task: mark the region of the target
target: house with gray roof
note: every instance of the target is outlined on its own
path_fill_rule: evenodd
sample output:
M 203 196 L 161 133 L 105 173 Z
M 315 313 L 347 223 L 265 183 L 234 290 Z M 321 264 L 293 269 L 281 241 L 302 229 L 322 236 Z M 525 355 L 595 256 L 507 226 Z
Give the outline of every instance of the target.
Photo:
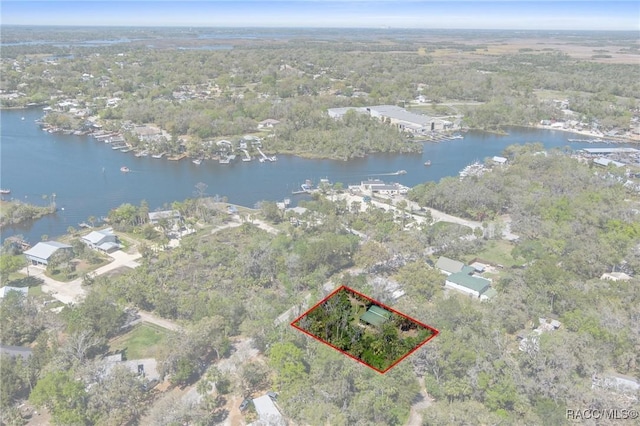
M 328 110 L 329 116 L 335 119 L 341 119 L 347 112 L 352 110 L 358 113 L 366 114 L 383 122 L 396 126 L 399 130 L 415 134 L 426 134 L 433 131 L 440 131 L 445 130 L 451 127 L 452 123 L 447 121 L 408 111 L 406 109 L 393 105 L 377 105 L 366 107 L 355 107 L 333 108 Z
M 32 265 L 40 266 L 44 266 L 48 265 L 49 259 L 59 250 L 72 250 L 72 246 L 70 245 L 55 241 L 47 241 L 43 242 L 40 242 L 30 249 L 24 252 L 25 257 L 30 261 Z
M 13 292 L 17 292 L 23 294 L 25 297 L 28 293 L 28 287 L 17 287 L 5 286 L 1 288 L 0 289 L 0 299 L 5 297 L 8 293 Z
M 175 210 L 167 210 L 163 211 L 148 212 L 149 221 L 153 224 L 158 224 L 161 220 L 166 219 L 170 221 L 177 221 L 181 219 L 181 215 L 179 211 Z
M 257 398 L 253 399 L 253 404 L 259 418 L 256 422 L 251 423 L 249 426 L 285 426 L 286 422 L 273 400 L 268 394 L 266 394 Z
M 456 260 L 441 256 L 436 263 L 436 267 L 444 274 L 449 275 L 461 272 L 471 273 L 475 269 L 470 267 L 466 268 L 464 263 Z
M 81 238 L 82 242 L 88 246 L 93 249 L 100 250 L 105 252 L 109 252 L 121 248 L 117 241 L 117 236 L 113 232 L 113 228 L 107 228 L 101 230 L 93 231 L 86 235 Z

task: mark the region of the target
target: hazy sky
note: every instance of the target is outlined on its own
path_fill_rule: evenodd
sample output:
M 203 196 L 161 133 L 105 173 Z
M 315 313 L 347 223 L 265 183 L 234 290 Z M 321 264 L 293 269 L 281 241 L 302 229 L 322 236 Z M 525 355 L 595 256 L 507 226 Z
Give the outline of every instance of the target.
M 355 27 L 509 29 L 626 30 L 640 30 L 640 1 L 482 1 L 435 1 L 413 0 L 384 1 L 368 0 L 345 1 L 333 0 L 298 0 L 276 1 L 258 0 L 218 1 L 212 0 L 192 1 L 21 1 L 2 0 L 0 7 L 1 25 L 88 25 L 155 26 L 208 26 L 307 27 Z

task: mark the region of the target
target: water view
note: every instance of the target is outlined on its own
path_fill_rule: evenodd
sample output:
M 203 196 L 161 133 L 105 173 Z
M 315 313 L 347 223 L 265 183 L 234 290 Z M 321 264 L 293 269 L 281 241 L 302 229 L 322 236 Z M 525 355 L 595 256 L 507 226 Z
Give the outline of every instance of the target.
M 317 183 L 322 177 L 345 185 L 356 184 L 368 178 L 377 178 L 410 186 L 455 175 L 469 163 L 500 154 L 505 147 L 515 143 L 542 142 L 547 148 L 568 146 L 568 139 L 577 136 L 564 132 L 511 127 L 508 136 L 469 131 L 462 140 L 454 140 L 436 144 L 425 142 L 423 154 L 379 154 L 349 161 L 303 159 L 295 156 L 278 155 L 278 162 L 239 162 L 225 166 L 209 160 L 197 166 L 188 160 L 172 161 L 143 157 L 112 150 L 111 146 L 87 136 L 52 134 L 42 131 L 34 121 L 42 117 L 41 109 L 3 111 L 1 118 L 1 187 L 11 189 L 11 194 L 5 197 L 41 205 L 48 203 L 54 193 L 58 211 L 37 221 L 3 229 L 2 238 L 21 233 L 29 242 L 36 243 L 43 234 L 54 237 L 65 233 L 69 226 L 76 227 L 90 216 L 100 218 L 122 203 L 138 204 L 145 199 L 152 210 L 162 208 L 174 201 L 193 197 L 196 183 L 203 182 L 208 185 L 207 195 L 225 197 L 232 203 L 251 207 L 261 200 L 279 201 L 289 196 L 294 204 L 305 197 L 293 194 L 307 178 Z M 129 174 L 119 171 L 122 166 L 130 168 Z M 407 170 L 406 174 L 396 175 L 397 170 Z M 423 165 L 428 159 L 432 164 L 429 168 Z M 572 144 L 572 148 L 581 148 L 581 144 Z

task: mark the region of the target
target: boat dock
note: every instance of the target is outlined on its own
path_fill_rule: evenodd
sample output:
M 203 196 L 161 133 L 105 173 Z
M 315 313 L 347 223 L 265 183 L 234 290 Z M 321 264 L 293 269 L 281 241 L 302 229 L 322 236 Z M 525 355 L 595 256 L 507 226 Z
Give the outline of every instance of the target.
M 242 149 L 243 153 L 245 154 L 245 158 L 242 159 L 243 162 L 248 162 L 252 160 L 252 159 L 247 150 L 246 149 Z
M 264 153 L 260 148 L 261 147 L 256 147 L 257 151 L 260 153 L 261 157 L 259 160 L 261 162 L 269 161 L 272 162 L 276 161 L 278 159 L 274 156 L 270 157 L 265 154 Z

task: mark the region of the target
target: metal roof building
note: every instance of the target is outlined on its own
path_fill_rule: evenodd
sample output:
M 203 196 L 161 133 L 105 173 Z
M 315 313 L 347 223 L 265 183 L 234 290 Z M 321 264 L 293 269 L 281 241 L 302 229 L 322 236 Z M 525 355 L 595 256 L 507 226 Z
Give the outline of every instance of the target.
M 253 400 L 254 407 L 260 419 L 256 422 L 252 423 L 252 425 L 284 426 L 286 422 L 273 401 L 269 395 L 266 394 Z
M 57 251 L 61 249 L 72 249 L 71 245 L 66 244 L 55 241 L 38 242 L 34 247 L 30 249 L 25 251 L 24 254 L 31 263 L 35 265 L 47 265 L 50 257 Z
M 446 287 L 480 298 L 490 287 L 490 281 L 484 278 L 472 276 L 464 272 L 452 273 L 447 278 L 445 284 Z
M 385 322 L 391 317 L 391 312 L 388 311 L 376 305 L 372 305 L 360 318 L 360 320 L 376 327 L 381 326 Z
M 0 289 L 0 298 L 4 298 L 8 293 L 13 291 L 21 293 L 25 296 L 28 294 L 28 287 L 17 287 L 5 286 L 1 288 Z

